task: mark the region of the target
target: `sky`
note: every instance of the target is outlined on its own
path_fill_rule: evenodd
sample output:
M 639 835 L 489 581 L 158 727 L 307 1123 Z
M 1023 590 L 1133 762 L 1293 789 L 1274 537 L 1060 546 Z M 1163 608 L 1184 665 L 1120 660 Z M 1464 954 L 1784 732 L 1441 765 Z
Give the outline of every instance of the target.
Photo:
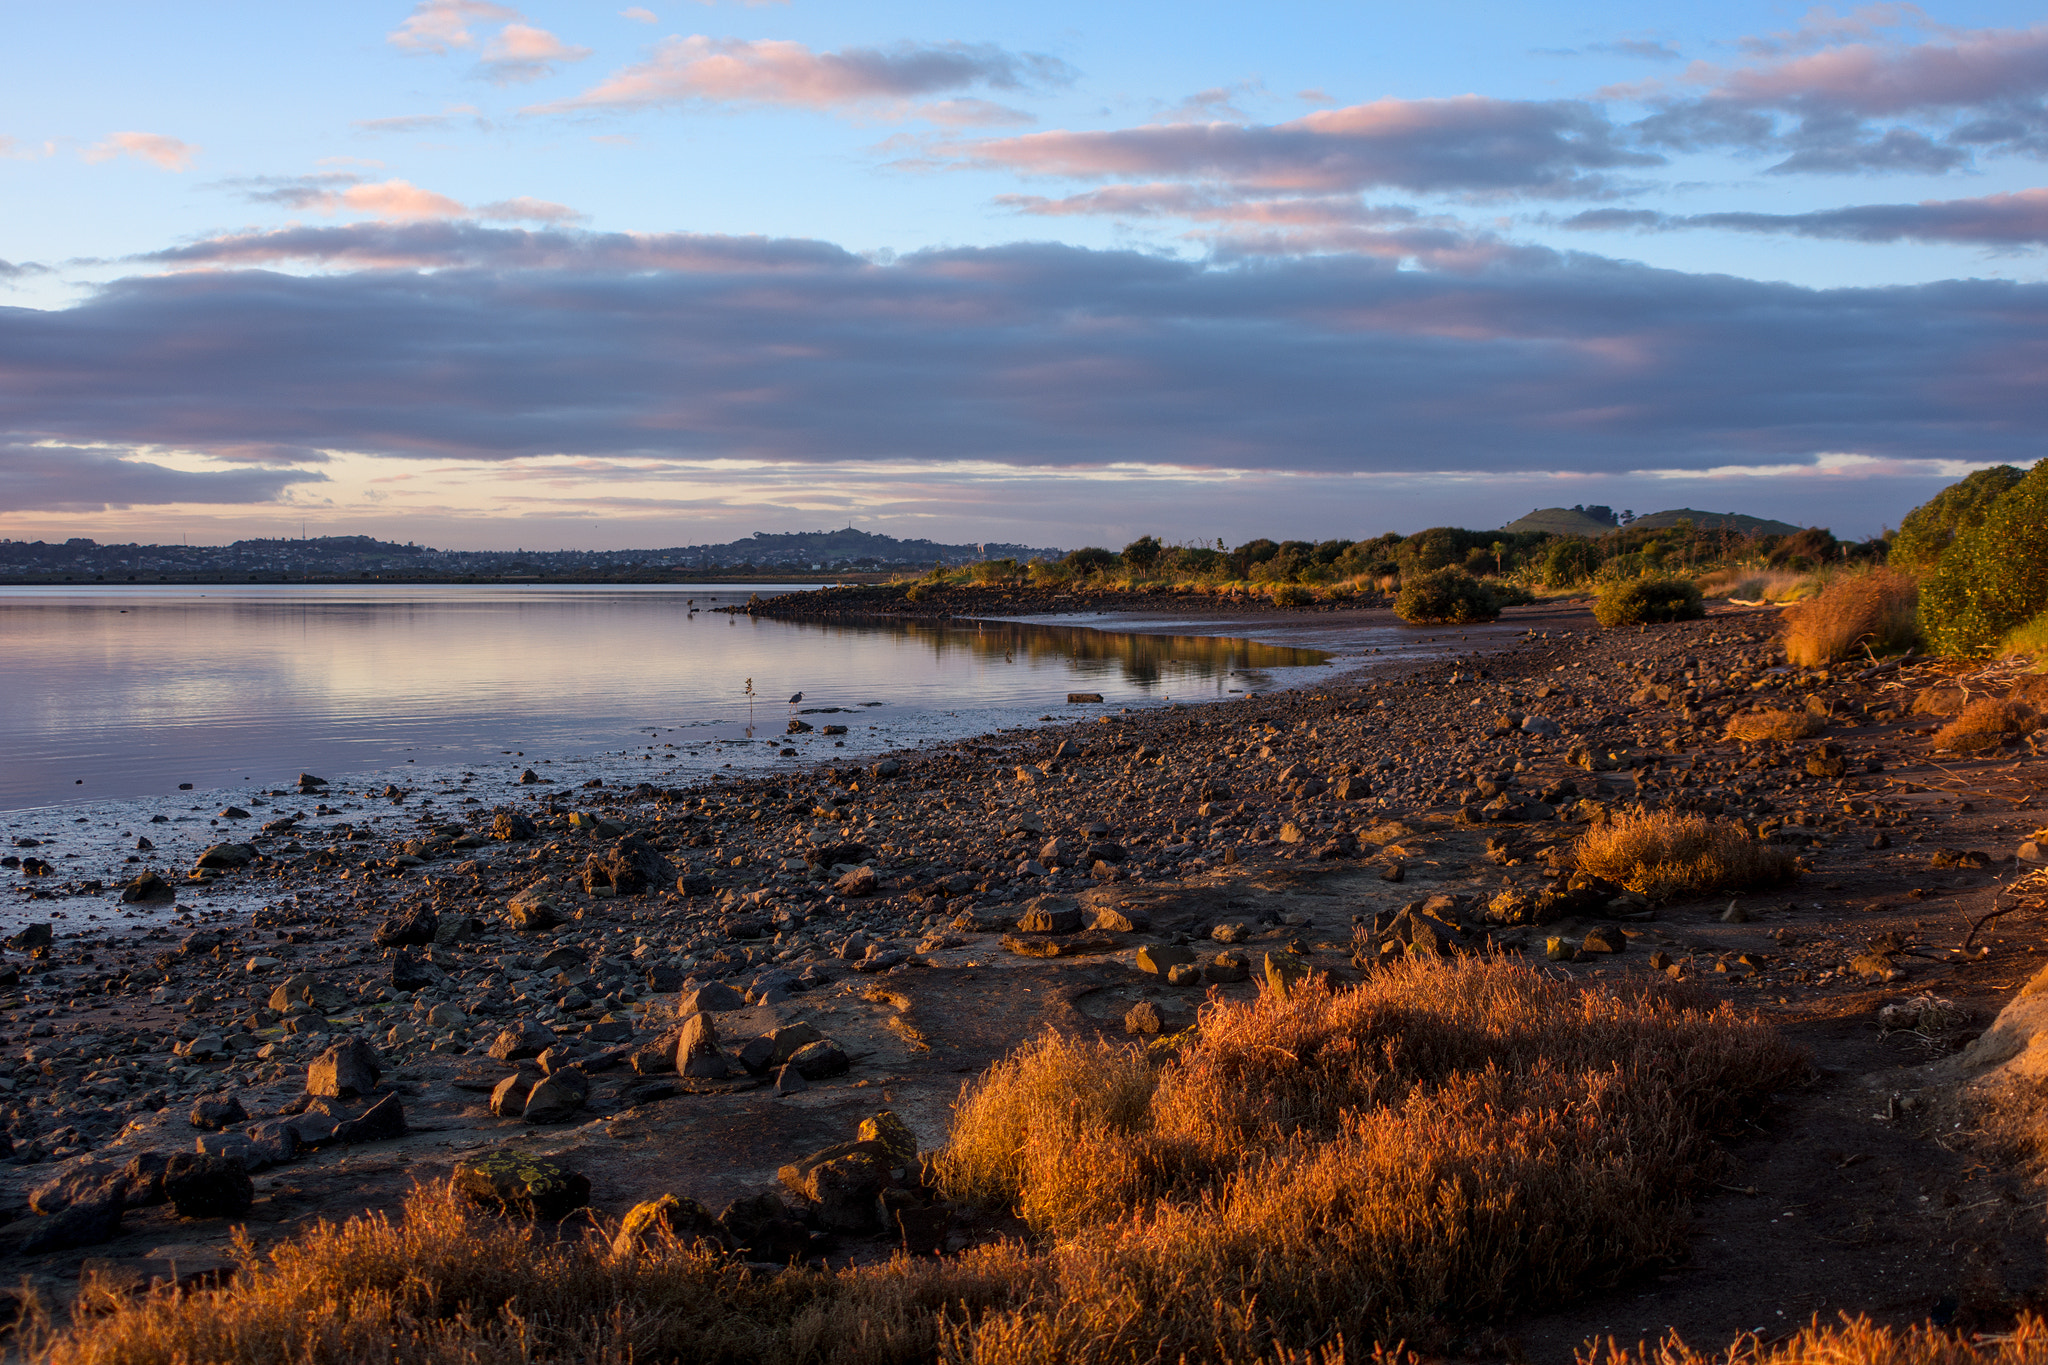
M 641 6 L 458 0 L 332 5 L 118 3 L 11 7 L 0 57 L 0 537 L 215 542 L 250 536 L 364 534 L 454 548 L 652 548 L 849 524 L 905 537 L 1063 545 L 1367 536 L 1446 523 L 1488 529 L 1542 505 L 1743 511 L 1868 537 L 1971 468 L 2041 458 L 2048 358 L 2048 15 L 2009 3 L 1826 9 L 1752 3 L 1152 3 L 697 0 Z

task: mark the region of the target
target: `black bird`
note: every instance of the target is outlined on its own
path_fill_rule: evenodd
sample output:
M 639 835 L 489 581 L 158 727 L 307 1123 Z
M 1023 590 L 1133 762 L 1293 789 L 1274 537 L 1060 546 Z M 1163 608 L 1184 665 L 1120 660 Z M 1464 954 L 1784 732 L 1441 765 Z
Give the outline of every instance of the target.
M 799 703 L 804 699 L 804 693 L 800 691 L 789 698 L 789 704 L 793 705 Z

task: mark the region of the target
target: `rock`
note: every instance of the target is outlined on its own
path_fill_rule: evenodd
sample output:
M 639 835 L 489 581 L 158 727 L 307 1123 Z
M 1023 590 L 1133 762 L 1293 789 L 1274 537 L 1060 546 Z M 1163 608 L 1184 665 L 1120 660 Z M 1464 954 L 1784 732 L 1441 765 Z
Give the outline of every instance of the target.
M 374 1049 L 359 1039 L 352 1037 L 328 1048 L 309 1065 L 307 1076 L 307 1092 L 315 1097 L 348 1098 L 366 1095 L 374 1091 L 381 1075 L 381 1064 Z
M 195 866 L 200 869 L 229 870 L 245 867 L 259 855 L 252 846 L 236 843 L 224 843 L 209 847 L 198 856 Z
M 709 894 L 715 890 L 715 882 L 709 876 L 697 873 L 684 873 L 677 878 L 677 892 L 684 897 Z
M 1042 895 L 1032 901 L 1017 922 L 1016 928 L 1019 932 L 1061 934 L 1076 932 L 1082 928 L 1084 916 L 1082 911 L 1076 903 L 1066 898 Z
M 500 808 L 493 814 L 492 837 L 505 842 L 532 840 L 538 832 L 531 819 L 521 812 L 508 808 Z
M 328 786 L 328 780 L 302 771 L 295 779 L 295 784 L 302 788 L 316 788 Z
M 1525 717 L 1521 723 L 1520 729 L 1525 733 L 1543 738 L 1558 738 L 1563 732 L 1557 722 L 1547 717 L 1532 714 Z
M 427 1016 L 427 1026 L 436 1029 L 449 1029 L 465 1027 L 469 1021 L 468 1016 L 460 1007 L 448 1002 L 442 1002 L 432 1007 Z
M 2016 855 L 2019 861 L 2038 864 L 2048 861 L 2048 850 L 2044 850 L 2043 844 L 2036 840 L 2028 840 L 2019 845 Z
M 1226 921 L 1212 927 L 1208 936 L 1214 941 L 1226 944 L 1236 944 L 1244 942 L 1252 936 L 1253 926 L 1243 921 Z
M 887 1154 L 880 1142 L 852 1142 L 836 1144 L 779 1168 L 778 1177 L 787 1188 L 815 1206 L 819 1220 L 829 1230 L 845 1233 L 867 1233 L 876 1227 L 876 1199 L 889 1184 Z
M 1293 845 L 1303 842 L 1307 836 L 1301 827 L 1293 821 L 1283 822 L 1278 834 L 1278 838 L 1281 843 Z
M 644 1075 L 672 1074 L 675 1070 L 677 1033 L 671 1032 L 643 1044 L 630 1055 L 629 1064 L 635 1074 Z
M 492 1089 L 488 1103 L 489 1111 L 494 1117 L 515 1118 L 523 1115 L 528 1094 L 540 1082 L 535 1075 L 524 1072 L 516 1072 L 499 1081 Z
M 313 973 L 300 973 L 290 976 L 273 990 L 267 1001 L 269 1010 L 281 1015 L 313 1013 L 323 1015 L 339 1012 L 347 1006 L 347 997 L 341 989 Z
M 154 872 L 143 872 L 122 888 L 121 899 L 124 903 L 161 904 L 175 900 L 175 890 Z
M 619 1258 L 677 1243 L 711 1242 L 724 1249 L 726 1242 L 724 1229 L 708 1209 L 693 1199 L 665 1193 L 655 1198 L 637 1203 L 626 1213 L 611 1244 L 612 1256 Z
M 892 757 L 875 763 L 870 769 L 871 775 L 879 779 L 887 780 L 892 779 L 900 775 L 903 769 L 901 763 Z
M 1880 983 L 1888 983 L 1904 980 L 1908 973 L 1894 965 L 1890 955 L 1873 947 L 1851 958 L 1847 968 L 1863 979 Z
M 194 1103 L 189 1115 L 191 1127 L 209 1131 L 218 1131 L 246 1120 L 248 1115 L 239 1098 L 233 1095 L 203 1097 Z
M 539 932 L 558 926 L 562 921 L 547 887 L 535 886 L 520 892 L 507 901 L 507 920 L 515 930 L 522 932 Z
M 1127 1034 L 1143 1036 L 1156 1036 L 1164 1029 L 1165 1022 L 1157 1006 L 1149 1001 L 1140 1001 L 1129 1009 L 1124 1016 L 1123 1026 Z
M 825 1039 L 807 1044 L 793 1054 L 789 1062 L 807 1081 L 817 1081 L 845 1074 L 850 1070 L 850 1060 L 836 1044 Z
M 1138 949 L 1135 958 L 1136 966 L 1143 972 L 1156 975 L 1166 975 L 1174 966 L 1194 963 L 1194 954 L 1187 948 L 1174 945 L 1148 945 Z
M 1613 954 L 1625 952 L 1628 945 L 1627 937 L 1618 926 L 1600 925 L 1588 930 L 1580 946 L 1582 952 Z
M 1249 964 L 1244 954 L 1234 951 L 1227 951 L 1219 954 L 1201 966 L 1203 978 L 1214 984 L 1232 984 L 1246 981 L 1249 977 Z
M 403 1136 L 407 1130 L 401 1102 L 396 1093 L 384 1095 L 360 1116 L 340 1122 L 331 1131 L 330 1140 L 337 1143 L 350 1144 L 384 1140 Z
M 1104 863 L 1115 865 L 1125 862 L 1128 856 L 1126 849 L 1121 845 L 1113 842 L 1103 841 L 1089 844 L 1082 856 L 1083 861 L 1090 863 Z
M 1202 977 L 1201 969 L 1192 962 L 1176 964 L 1168 968 L 1165 974 L 1169 984 L 1178 987 L 1192 987 L 1200 984 Z
M 814 728 L 811 724 L 793 716 L 787 723 L 785 733 L 792 734 L 811 733 Z
M 110 1200 L 101 1203 L 72 1205 L 52 1216 L 35 1228 L 21 1246 L 23 1252 L 31 1255 L 73 1249 L 99 1244 L 120 1235 L 122 1210 L 119 1203 Z
M 747 1005 L 744 996 L 737 990 L 722 982 L 713 982 L 683 995 L 679 1002 L 679 1013 L 686 1015 L 697 1013 L 719 1013 L 743 1008 Z
M 498 1061 L 509 1061 L 535 1057 L 559 1040 L 552 1030 L 534 1020 L 524 1019 L 500 1032 L 488 1050 L 488 1055 Z
M 857 1140 L 864 1143 L 880 1143 L 891 1166 L 909 1172 L 916 1169 L 919 1147 L 915 1134 L 905 1122 L 891 1110 L 883 1110 L 861 1121 L 856 1131 Z
M 583 1107 L 588 1095 L 588 1081 L 577 1071 L 565 1070 L 554 1073 L 533 1087 L 524 1099 L 523 1120 L 530 1124 L 554 1124 L 568 1121 Z
M 50 922 L 30 923 L 5 940 L 5 947 L 17 952 L 30 952 L 38 948 L 48 947 L 53 942 L 53 930 Z
M 1738 924 L 1751 922 L 1751 917 L 1743 908 L 1738 900 L 1732 900 L 1719 917 L 1720 922 Z
M 1304 984 L 1310 975 L 1306 964 L 1268 952 L 1264 956 L 1264 974 L 1267 989 L 1275 995 L 1285 997 Z
M 782 1095 L 800 1093 L 809 1089 L 809 1083 L 793 1065 L 784 1065 L 777 1073 L 775 1085 L 776 1094 Z
M 253 1184 L 242 1162 L 238 1158 L 210 1156 L 197 1153 L 176 1153 L 167 1160 L 162 1182 L 164 1195 L 179 1217 L 200 1219 L 235 1217 L 247 1212 L 253 1202 Z
M 589 855 L 582 870 L 585 890 L 595 894 L 605 891 L 615 895 L 639 895 L 671 883 L 677 874 L 664 855 L 649 842 L 637 834 L 629 834 L 618 839 L 603 852 Z
M 714 1080 L 723 1079 L 729 1074 L 730 1062 L 720 1046 L 717 1032 L 708 1013 L 701 1012 L 688 1016 L 678 1034 L 675 1053 L 675 1069 L 682 1077 Z
M 295 1129 L 283 1121 L 271 1120 L 251 1125 L 242 1136 L 245 1145 L 241 1155 L 246 1169 L 253 1172 L 289 1162 L 299 1154 L 301 1146 Z M 216 1139 L 203 1136 L 199 1141 L 201 1151 L 206 1151 L 206 1144 Z
M 556 1161 L 501 1149 L 457 1161 L 453 1177 L 454 1188 L 475 1202 L 499 1211 L 554 1221 L 589 1203 L 590 1184 L 586 1176 Z
M 1080 846 L 1075 840 L 1064 837 L 1056 837 L 1046 841 L 1041 847 L 1038 854 L 1038 860 L 1047 866 L 1072 865 L 1080 855 Z
M 1103 932 L 1128 933 L 1148 932 L 1153 924 L 1149 912 L 1132 907 L 1099 907 L 1093 914 L 1088 927 L 1092 930 Z
M 68 1163 L 64 1173 L 36 1185 L 27 1196 L 30 1212 L 44 1216 L 53 1216 L 75 1205 L 107 1202 L 124 1203 L 122 1196 L 124 1181 L 121 1171 L 103 1162 L 91 1158 L 76 1164 Z
M 718 1220 L 739 1257 L 748 1262 L 787 1263 L 805 1254 L 809 1246 L 809 1234 L 779 1197 L 765 1193 L 749 1198 L 735 1200 L 722 1211 Z
M 432 911 L 416 909 L 382 921 L 372 933 L 373 942 L 381 947 L 416 946 L 432 942 L 435 931 L 435 916 Z
M 1554 962 L 1571 962 L 1577 960 L 1579 953 L 1578 946 L 1568 938 L 1560 936 L 1549 936 L 1545 942 L 1545 954 L 1547 959 Z
M 853 869 L 842 876 L 834 884 L 834 889 L 841 896 L 850 899 L 859 899 L 873 895 L 879 889 L 879 878 L 872 867 L 861 866 Z
M 1337 800 L 1347 802 L 1361 800 L 1372 794 L 1370 784 L 1364 777 L 1354 775 L 1340 778 L 1333 791 Z
M 403 950 L 398 950 L 392 960 L 390 982 L 393 989 L 403 991 L 416 991 L 436 987 L 447 979 L 445 974 L 431 964 Z
M 676 967 L 664 964 L 658 964 L 648 968 L 645 979 L 649 989 L 658 993 L 672 993 L 681 989 L 686 978 L 682 970 Z

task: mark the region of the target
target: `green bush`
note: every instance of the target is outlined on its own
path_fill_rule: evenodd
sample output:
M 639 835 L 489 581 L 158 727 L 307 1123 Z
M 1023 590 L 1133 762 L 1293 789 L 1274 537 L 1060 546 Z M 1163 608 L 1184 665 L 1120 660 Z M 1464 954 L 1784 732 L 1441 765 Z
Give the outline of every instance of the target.
M 1611 583 L 1600 591 L 1594 610 L 1600 625 L 1611 627 L 1702 618 L 1705 614 L 1702 592 L 1696 582 L 1682 578 L 1641 578 L 1622 582 Z
M 2042 460 L 1993 503 L 1980 525 L 1959 531 L 1922 587 L 1920 617 L 1923 632 L 1939 654 L 1971 658 L 1993 651 L 2004 636 L 2048 607 L 2048 459 Z
M 1534 594 L 1520 584 L 1504 580 L 1497 580 L 1485 585 L 1493 599 L 1497 608 L 1502 609 L 1510 607 L 1528 605 L 1536 600 Z
M 1958 534 L 1981 525 L 1997 501 L 2024 478 L 2022 471 L 2008 464 L 1977 471 L 1942 490 L 1932 499 L 1907 515 L 1891 543 L 1888 562 L 1894 567 L 1914 572 L 1933 568 Z
M 1314 590 L 1297 583 L 1287 583 L 1274 587 L 1270 598 L 1277 607 L 1298 607 L 1310 605 L 1316 600 Z
M 1500 608 L 1494 595 L 1485 584 L 1460 568 L 1445 568 L 1433 572 L 1405 578 L 1393 607 L 1400 619 L 1412 624 L 1435 624 L 1491 621 L 1498 617 Z
M 1578 537 L 1554 540 L 1543 554 L 1542 586 L 1549 589 L 1567 588 L 1591 578 L 1598 565 L 1598 553 L 1592 542 Z

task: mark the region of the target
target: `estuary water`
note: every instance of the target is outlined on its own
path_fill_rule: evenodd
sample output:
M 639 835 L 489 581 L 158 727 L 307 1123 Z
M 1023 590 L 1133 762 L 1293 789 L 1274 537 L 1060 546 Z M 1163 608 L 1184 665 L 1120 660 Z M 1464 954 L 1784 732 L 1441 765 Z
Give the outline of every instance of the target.
M 340 783 L 488 767 L 499 780 L 528 766 L 605 758 L 604 771 L 678 785 L 726 767 L 805 763 L 1076 716 L 1069 691 L 1101 692 L 1106 708 L 1212 700 L 1323 676 L 1332 654 L 1286 644 L 1184 631 L 1154 621 L 1135 631 L 1060 623 L 825 625 L 776 622 L 711 610 L 787 588 L 722 584 L 714 587 L 434 586 L 73 587 L 0 589 L 0 812 L 157 796 L 275 787 L 304 770 Z M 792 718 L 814 726 L 810 734 L 786 735 Z

